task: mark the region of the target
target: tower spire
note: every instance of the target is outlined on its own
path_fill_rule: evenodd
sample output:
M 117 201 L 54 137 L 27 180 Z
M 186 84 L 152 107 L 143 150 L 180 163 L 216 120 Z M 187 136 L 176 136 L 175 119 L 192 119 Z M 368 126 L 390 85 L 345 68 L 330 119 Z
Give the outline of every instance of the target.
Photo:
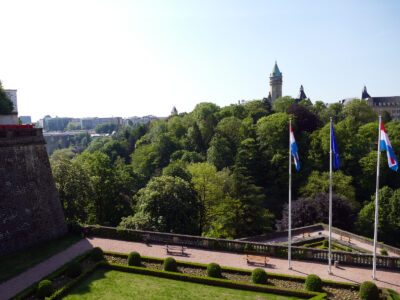
M 363 91 L 362 92 L 361 99 L 367 99 L 372 97 L 368 94 L 366 86 L 364 85 Z
M 271 74 L 270 75 L 270 88 L 271 100 L 271 104 L 273 104 L 274 100 L 278 98 L 282 97 L 282 74 L 277 64 L 276 60 Z

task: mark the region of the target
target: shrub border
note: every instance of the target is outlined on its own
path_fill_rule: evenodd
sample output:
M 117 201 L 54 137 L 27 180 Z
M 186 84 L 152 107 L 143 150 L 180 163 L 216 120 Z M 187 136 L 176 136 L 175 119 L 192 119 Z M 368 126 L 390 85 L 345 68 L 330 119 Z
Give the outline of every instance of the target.
M 74 286 L 85 277 L 87 276 L 97 268 L 105 268 L 107 269 L 152 276 L 163 278 L 195 283 L 241 290 L 272 293 L 277 295 L 294 296 L 314 300 L 323 299 L 326 297 L 326 293 L 322 293 L 276 287 L 272 286 L 251 284 L 243 282 L 234 281 L 223 279 L 206 277 L 159 270 L 155 270 L 141 267 L 130 266 L 106 262 L 102 261 L 93 266 L 86 272 L 85 272 L 62 289 L 53 294 L 49 299 L 53 300 L 63 296 Z
M 305 283 L 306 277 L 289 275 L 282 274 L 272 273 L 267 272 L 268 278 L 271 278 L 284 280 L 288 280 Z M 356 284 L 350 283 L 333 281 L 329 280 L 323 280 L 322 281 L 324 285 L 341 288 L 352 289 L 359 289 L 360 284 Z M 221 272 L 237 273 L 251 276 L 251 270 L 242 269 L 223 266 L 221 266 Z M 182 261 L 177 260 L 178 267 L 179 266 L 193 267 L 197 268 L 206 269 L 208 264 L 197 263 Z M 143 256 L 142 256 L 142 261 L 161 263 L 161 265 L 164 260 L 165 259 Z M 129 254 L 108 251 L 104 251 L 104 254 L 107 255 L 125 258 L 127 258 Z

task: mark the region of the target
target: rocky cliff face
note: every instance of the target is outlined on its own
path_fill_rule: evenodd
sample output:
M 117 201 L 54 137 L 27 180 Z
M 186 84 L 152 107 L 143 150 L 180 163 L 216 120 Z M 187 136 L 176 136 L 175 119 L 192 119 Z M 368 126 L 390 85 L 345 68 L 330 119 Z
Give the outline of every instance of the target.
M 67 232 L 67 227 L 52 174 L 41 129 L 31 128 L 19 128 L 5 129 L 0 126 L 0 256 L 4 255 L 32 246 L 41 242 L 59 237 Z

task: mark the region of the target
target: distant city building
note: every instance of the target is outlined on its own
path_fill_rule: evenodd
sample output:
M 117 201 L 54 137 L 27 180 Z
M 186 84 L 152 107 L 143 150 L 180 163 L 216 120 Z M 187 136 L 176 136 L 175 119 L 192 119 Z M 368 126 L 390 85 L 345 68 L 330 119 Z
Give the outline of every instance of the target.
M 177 115 L 178 113 L 178 112 L 175 106 L 174 106 L 171 112 L 171 115 Z
M 370 107 L 376 112 L 379 113 L 382 111 L 386 111 L 391 115 L 392 119 L 396 120 L 400 120 L 400 96 L 378 97 L 370 96 L 367 90 L 366 86 L 365 85 L 362 91 L 361 98 L 361 99 L 365 99 Z
M 29 124 L 33 123 L 31 121 L 31 116 L 19 116 L 20 121 L 21 119 L 22 124 Z
M 125 125 L 128 125 L 133 126 L 136 124 L 143 124 L 150 123 L 151 121 L 160 119 L 161 118 L 151 115 L 147 115 L 149 116 L 138 117 L 136 116 L 130 117 L 124 120 Z
M 101 118 L 93 117 L 95 118 L 82 118 L 81 121 L 81 128 L 84 129 L 93 129 L 97 127 L 98 125 L 110 123 L 117 125 L 122 125 L 123 123 L 122 119 L 121 117 Z
M 6 89 L 4 90 L 8 97 L 12 102 L 14 106 L 12 113 L 16 113 L 18 112 L 17 101 L 17 90 L 15 89 Z

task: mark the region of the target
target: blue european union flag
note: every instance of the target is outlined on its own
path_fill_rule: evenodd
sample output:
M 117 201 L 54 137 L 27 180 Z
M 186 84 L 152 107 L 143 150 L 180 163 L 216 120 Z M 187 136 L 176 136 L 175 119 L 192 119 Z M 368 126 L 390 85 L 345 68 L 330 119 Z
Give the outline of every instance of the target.
M 335 137 L 334 128 L 332 122 L 331 125 L 331 142 L 333 153 L 333 164 L 335 169 L 340 169 L 339 164 L 340 166 L 340 158 L 337 143 Z

